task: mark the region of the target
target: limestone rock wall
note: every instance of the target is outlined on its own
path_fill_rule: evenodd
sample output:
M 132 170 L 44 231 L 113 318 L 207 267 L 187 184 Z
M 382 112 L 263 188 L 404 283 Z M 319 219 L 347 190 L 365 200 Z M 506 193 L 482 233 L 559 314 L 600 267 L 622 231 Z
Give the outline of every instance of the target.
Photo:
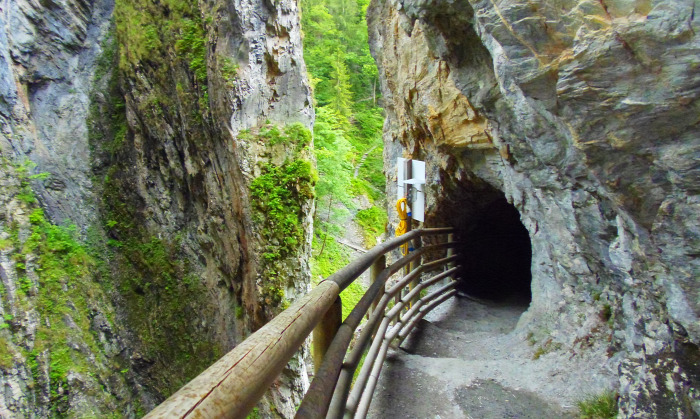
M 142 415 L 308 289 L 314 175 L 309 151 L 313 109 L 302 55 L 298 8 L 296 2 L 184 1 L 12 1 L 0 2 L 0 151 L 2 158 L 0 200 L 0 278 L 2 282 L 0 305 L 0 417 L 44 417 L 53 413 L 72 416 Z M 308 384 L 303 350 L 259 409 L 267 415 L 292 416 L 301 390 Z M 277 188 L 294 190 L 294 222 L 285 232 L 296 240 L 282 242 L 270 210 L 254 194 L 274 194 Z M 43 298 L 50 289 L 59 300 Z M 60 271 L 46 270 L 55 261 Z
M 532 242 L 532 303 L 517 330 L 541 341 L 551 339 L 574 356 L 582 352 L 599 352 L 609 359 L 601 368 L 617 375 L 622 417 L 694 417 L 700 413 L 698 356 L 700 301 L 698 294 L 699 205 L 700 89 L 698 22 L 693 1 L 582 1 L 373 0 L 368 13 L 372 52 L 379 66 L 388 119 L 385 125 L 386 171 L 393 174 L 396 156 L 425 159 L 429 168 L 427 225 L 452 224 L 464 232 L 480 210 L 502 194 L 517 207 Z M 388 183 L 389 196 L 394 196 L 393 183 Z

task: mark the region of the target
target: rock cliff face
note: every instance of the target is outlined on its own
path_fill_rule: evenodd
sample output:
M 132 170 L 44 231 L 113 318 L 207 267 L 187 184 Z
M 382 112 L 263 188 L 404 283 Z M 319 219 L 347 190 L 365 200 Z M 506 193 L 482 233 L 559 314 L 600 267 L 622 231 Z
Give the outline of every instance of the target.
M 0 202 L 0 277 L 2 281 L 0 344 L 0 417 L 44 417 L 50 414 L 106 416 L 116 411 L 131 416 L 146 412 L 261 325 L 308 287 L 311 218 L 315 177 L 309 152 L 313 111 L 302 55 L 298 10 L 295 2 L 139 1 L 86 1 L 39 2 L 22 0 L 0 3 L 0 151 L 2 155 Z M 307 378 L 301 353 L 260 409 L 290 415 Z
M 486 207 L 504 197 L 516 207 L 531 239 L 532 301 L 517 330 L 542 344 L 545 350 L 568 351 L 573 358 L 585 352 L 601 352 L 608 361 L 601 369 L 614 371 L 622 417 L 696 417 L 700 412 L 699 378 L 700 298 L 698 293 L 700 234 L 698 227 L 700 175 L 700 116 L 699 26 L 693 1 L 508 1 L 374 0 L 368 11 L 372 51 L 379 66 L 388 119 L 385 125 L 386 170 L 392 174 L 397 155 L 427 160 L 429 173 L 427 225 L 455 225 L 466 239 Z

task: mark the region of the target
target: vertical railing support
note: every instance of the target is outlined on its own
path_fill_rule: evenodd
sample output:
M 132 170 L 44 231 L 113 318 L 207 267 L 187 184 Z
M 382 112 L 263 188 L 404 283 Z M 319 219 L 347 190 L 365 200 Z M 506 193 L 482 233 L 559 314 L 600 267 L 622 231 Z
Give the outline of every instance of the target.
M 409 273 L 421 266 L 422 262 L 422 257 L 419 257 L 410 263 Z M 415 279 L 412 280 L 409 287 L 409 291 L 412 291 L 421 281 L 420 275 L 417 275 Z M 412 243 L 415 250 L 421 249 L 422 245 L 422 241 L 421 237 L 417 237 Z M 409 303 L 408 307 L 411 307 L 415 301 L 419 300 L 419 296 L 414 297 Z
M 375 282 L 380 273 L 386 268 L 386 255 L 382 255 L 370 266 L 370 285 Z M 368 311 L 367 315 L 368 319 L 370 315 L 374 310 L 376 308 L 379 301 L 383 296 L 385 291 L 386 290 L 382 289 L 372 305 L 371 311 Z
M 314 372 L 318 371 L 325 355 L 342 322 L 342 303 L 339 295 L 330 307 L 319 324 L 313 329 L 313 349 L 312 353 L 314 365 Z
M 451 233 L 447 235 L 447 242 L 450 243 L 454 241 L 454 235 L 455 234 Z M 454 249 L 452 248 L 448 248 L 447 251 L 446 257 L 450 257 L 454 255 Z M 450 262 L 445 268 L 445 270 L 448 270 L 457 265 L 453 262 Z M 450 278 L 448 277 L 442 281 L 443 285 L 445 285 L 450 282 Z

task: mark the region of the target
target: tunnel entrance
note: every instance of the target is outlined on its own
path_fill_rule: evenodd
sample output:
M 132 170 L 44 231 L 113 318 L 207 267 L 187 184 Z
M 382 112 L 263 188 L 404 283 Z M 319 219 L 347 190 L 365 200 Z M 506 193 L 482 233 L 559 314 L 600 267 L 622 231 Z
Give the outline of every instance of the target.
M 499 197 L 471 217 L 459 238 L 466 243 L 459 252 L 464 257 L 460 262 L 463 268 L 459 290 L 471 296 L 497 301 L 514 301 L 527 303 L 531 302 L 531 269 L 532 249 L 528 232 L 521 222 L 518 210 L 503 197 Z

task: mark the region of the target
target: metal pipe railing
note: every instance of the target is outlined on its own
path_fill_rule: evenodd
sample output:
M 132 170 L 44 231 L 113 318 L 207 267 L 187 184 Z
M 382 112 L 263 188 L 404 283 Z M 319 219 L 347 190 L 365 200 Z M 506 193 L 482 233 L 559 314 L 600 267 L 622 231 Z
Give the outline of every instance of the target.
M 375 332 L 381 318 L 384 317 L 384 312 L 390 300 L 400 291 L 416 277 L 423 273 L 439 267 L 455 259 L 456 258 L 447 258 L 434 262 L 442 262 L 439 264 L 432 263 L 429 268 L 427 264 L 419 266 L 403 278 L 382 296 L 381 300 L 377 304 L 363 330 L 343 365 L 329 409 L 328 416 L 333 417 L 340 416 L 345 407 L 345 402 L 347 398 L 354 373 L 361 359 L 367 345 Z M 385 331 L 381 330 L 375 336 L 383 336 Z M 452 270 L 448 275 L 453 273 L 457 270 Z M 368 358 L 373 358 L 368 355 Z
M 352 414 L 362 402 L 361 400 L 367 398 L 366 394 L 374 391 L 373 377 L 377 378 L 379 374 L 391 341 L 399 335 L 401 330 L 411 324 L 416 312 L 421 319 L 429 310 L 421 311 L 423 304 L 432 300 L 444 293 L 456 284 L 453 282 L 432 293 L 419 299 L 407 313 L 401 316 L 401 310 L 410 303 L 413 297 L 410 293 L 403 297 L 400 302 L 385 314 L 377 336 L 368 352 L 363 366 L 358 376 L 352 391 L 348 397 L 345 412 Z M 459 267 L 450 269 L 431 278 L 416 287 L 416 293 L 428 286 L 435 284 L 440 280 L 457 272 Z M 332 417 L 340 417 L 340 411 L 334 411 Z M 396 323 L 389 329 L 393 319 L 397 319 Z M 453 258 L 445 258 L 446 262 Z M 414 327 L 410 325 L 408 331 Z
M 414 295 L 405 295 L 389 312 L 383 313 L 393 295 L 399 292 L 413 279 L 415 272 L 420 272 L 421 267 L 403 278 L 388 291 L 370 318 L 343 367 L 335 392 L 332 407 L 329 411 L 329 417 L 340 417 L 345 409 L 347 399 L 347 409 L 354 412 L 362 388 L 367 380 L 370 372 L 369 366 L 377 356 L 379 337 L 384 337 L 391 321 L 398 316 L 403 308 L 411 299 Z M 363 366 L 357 378 L 354 392 L 348 396 L 348 392 L 354 373 L 361 358 L 368 341 L 367 337 L 371 335 L 377 324 L 380 324 L 373 345 L 368 352 Z M 440 280 L 457 272 L 458 268 L 452 268 L 433 277 L 424 282 L 433 284 Z M 446 258 L 441 260 L 442 264 L 446 264 L 455 259 Z M 417 289 L 416 294 L 424 288 L 421 283 Z M 381 324 L 377 321 L 381 318 L 383 320 Z
M 361 389 L 361 397 L 357 408 L 357 412 L 354 417 L 357 418 L 364 418 L 369 408 L 378 380 L 382 368 L 387 354 L 388 348 L 392 340 L 399 336 L 402 328 L 400 323 L 396 323 L 383 339 L 379 354 L 372 364 L 372 369 L 370 377 L 365 387 L 358 384 L 357 387 Z M 420 319 L 429 311 L 449 298 L 456 294 L 456 290 L 452 290 L 444 294 L 427 306 L 425 306 L 420 315 Z M 419 319 L 417 319 L 413 322 L 411 322 L 409 331 L 413 328 Z
M 253 334 L 149 413 L 145 418 L 245 417 L 277 378 L 291 358 L 314 328 L 321 322 L 342 291 L 382 256 L 409 241 L 425 236 L 449 234 L 452 228 L 416 229 L 402 236 L 391 239 L 373 248 L 319 284 L 308 294 L 300 299 Z M 391 274 L 429 250 L 455 247 L 456 243 L 444 243 L 438 245 L 428 246 L 406 257 L 404 261 L 384 270 L 367 292 L 369 297 L 361 299 L 361 309 L 346 318 L 347 326 L 338 329 L 321 366 L 331 361 L 331 353 L 340 367 L 354 330 L 360 322 L 364 314 L 380 295 L 390 274 L 381 275 L 395 269 Z M 333 348 L 336 340 L 344 347 L 342 355 Z M 308 417 L 322 417 L 327 409 L 330 396 L 324 402 L 323 415 L 312 415 Z M 331 396 L 336 383 L 334 379 L 331 385 Z M 428 263 L 420 266 L 435 266 Z M 380 309 L 380 304 L 373 313 Z
M 342 324 L 328 350 L 322 364 L 296 414 L 296 418 L 325 417 L 327 413 L 346 353 L 353 336 L 355 330 L 374 301 L 384 287 L 387 279 L 402 268 L 421 257 L 426 252 L 453 247 L 457 247 L 458 243 L 453 242 L 433 245 L 421 248 L 399 260 L 384 270 L 372 284 Z

